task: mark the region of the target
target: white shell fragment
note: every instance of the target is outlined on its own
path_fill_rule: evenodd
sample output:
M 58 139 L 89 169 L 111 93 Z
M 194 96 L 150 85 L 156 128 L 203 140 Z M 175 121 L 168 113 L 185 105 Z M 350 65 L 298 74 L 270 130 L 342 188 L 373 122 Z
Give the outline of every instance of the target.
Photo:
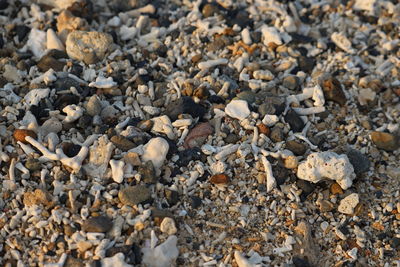
M 352 193 L 340 201 L 340 203 L 338 207 L 338 211 L 344 214 L 350 215 L 354 213 L 354 210 L 357 205 L 358 205 L 359 201 L 359 195 L 356 193 Z
M 94 87 L 104 89 L 106 89 L 114 87 L 118 84 L 112 80 L 114 79 L 111 77 L 106 78 L 102 76 L 98 76 L 96 79 L 96 81 L 94 82 L 89 83 L 90 88 L 91 87 Z
M 220 65 L 224 65 L 228 63 L 228 60 L 224 58 L 219 58 L 221 59 L 210 60 L 198 63 L 198 67 L 202 70 L 206 70 L 213 67 Z
M 65 107 L 63 110 L 67 115 L 65 119 L 64 118 L 64 122 L 69 123 L 73 122 L 80 118 L 83 114 L 83 108 L 74 104 L 73 104 Z
M 278 31 L 275 27 L 268 27 L 267 25 L 263 25 L 261 28 L 261 30 L 263 38 L 264 45 L 268 46 L 269 43 L 274 43 L 277 45 L 281 45 L 283 44 L 281 38 L 281 37 Z
M 116 160 L 110 160 L 110 164 L 112 172 L 112 178 L 116 183 L 120 183 L 123 181 L 124 175 L 124 165 L 125 165 L 124 161 Z
M 246 118 L 250 115 L 250 111 L 248 107 L 248 103 L 244 100 L 233 100 L 226 106 L 225 111 L 225 113 L 231 117 L 241 120 L 245 119 Z
M 333 152 L 316 152 L 309 155 L 306 161 L 299 163 L 297 174 L 298 178 L 309 181 L 315 183 L 319 182 L 320 180 L 327 179 L 335 180 L 343 189 L 347 189 L 351 186 L 353 181 L 355 177 L 354 169 L 346 155 L 339 155 Z
M 354 53 L 354 49 L 352 49 L 352 45 L 350 41 L 342 32 L 338 33 L 339 32 L 334 32 L 331 36 L 332 41 L 340 48 L 344 50 L 345 52 L 350 53 Z
M 144 152 L 142 156 L 142 160 L 143 162 L 152 161 L 152 162 L 157 173 L 161 172 L 160 168 L 161 168 L 169 149 L 169 145 L 167 141 L 163 138 L 159 137 L 151 139 L 147 144 L 144 145 L 143 150 Z

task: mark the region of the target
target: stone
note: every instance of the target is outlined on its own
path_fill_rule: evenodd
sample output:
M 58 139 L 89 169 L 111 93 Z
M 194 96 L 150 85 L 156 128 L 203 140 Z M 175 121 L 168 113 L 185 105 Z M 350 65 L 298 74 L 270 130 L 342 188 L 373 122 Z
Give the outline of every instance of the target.
M 307 73 L 309 73 L 313 70 L 316 63 L 316 62 L 315 58 L 308 57 L 304 56 L 300 56 L 299 58 L 298 56 L 298 65 L 301 70 Z
M 49 69 L 53 69 L 55 71 L 62 71 L 65 65 L 65 63 L 61 62 L 50 56 L 46 55 L 44 55 L 39 61 L 37 65 L 38 69 L 42 72 L 45 72 L 49 70 Z
M 57 134 L 58 133 L 62 130 L 62 123 L 57 119 L 53 117 L 44 122 L 41 127 L 40 131 L 41 131 L 43 136 L 46 136 L 48 133 L 53 132 Z
M 210 181 L 213 184 L 227 184 L 230 180 L 228 175 L 224 174 L 218 174 L 211 176 Z
M 165 189 L 165 197 L 168 202 L 169 205 L 172 206 L 176 205 L 179 201 L 179 193 L 177 191 L 169 189 Z
M 155 173 L 154 167 L 152 161 L 147 161 L 146 163 L 138 167 L 138 172 L 141 176 L 142 180 L 143 181 L 148 184 L 156 184 L 158 181 L 158 179 Z
M 210 134 L 211 135 L 213 132 L 213 128 L 209 122 L 205 122 L 197 125 L 191 130 L 185 139 L 185 140 L 183 145 L 186 149 L 195 147 L 199 147 L 204 144 Z
M 145 186 L 141 185 L 136 185 L 138 186 L 129 186 L 121 190 L 118 194 L 119 200 L 120 200 L 122 204 L 127 205 L 135 206 L 136 205 L 145 203 L 150 201 L 151 199 L 151 193 L 150 189 Z
M 78 30 L 86 30 L 89 28 L 88 24 L 86 20 L 82 18 L 74 16 L 69 10 L 64 10 L 58 15 L 57 20 L 57 27 L 58 33 L 62 36 L 60 37 L 65 37 L 69 34 L 67 33 Z
M 25 144 L 28 144 L 28 142 L 24 139 L 28 136 L 32 137 L 33 139 L 37 139 L 37 135 L 34 131 L 26 129 L 18 129 L 14 130 L 13 136 L 16 141 L 19 141 Z
M 106 216 L 99 216 L 95 217 L 92 217 L 84 221 L 82 225 L 82 230 L 86 232 L 106 233 L 107 232 L 112 228 L 113 224 L 111 219 Z
M 213 16 L 216 14 L 218 14 L 219 10 L 217 6 L 216 5 L 211 3 L 206 3 L 208 4 L 205 4 L 202 10 L 202 14 L 205 18 Z
M 340 195 L 344 193 L 343 190 L 338 183 L 334 182 L 336 183 L 334 183 L 330 186 L 330 190 L 331 194 L 335 195 L 340 194 Z
M 384 132 L 374 131 L 370 134 L 370 135 L 372 142 L 380 149 L 387 151 L 392 151 L 397 150 L 400 146 L 400 142 L 399 137 L 393 134 Z
M 86 105 L 86 110 L 89 115 L 94 116 L 99 115 L 101 112 L 102 108 L 101 103 L 97 95 L 92 95 L 89 99 Z
M 199 208 L 202 204 L 202 199 L 199 197 L 195 196 L 191 196 L 191 206 L 194 210 L 195 209 Z
M 77 155 L 81 149 L 81 146 L 79 145 L 68 142 L 63 142 L 61 145 L 63 151 L 65 155 L 67 155 L 69 157 L 73 157 Z
M 54 49 L 62 51 L 66 50 L 63 44 L 60 40 L 56 34 L 53 29 L 49 28 L 47 31 L 47 50 L 51 50 Z
M 173 219 L 169 217 L 165 217 L 162 221 L 160 227 L 161 232 L 165 233 L 169 235 L 173 235 L 178 232 L 177 231 L 177 230 L 174 219 Z
M 350 149 L 348 150 L 347 150 L 346 154 L 349 159 L 350 163 L 353 165 L 354 171 L 357 175 L 368 171 L 371 165 L 370 161 L 367 156 L 363 154 L 359 151 L 354 149 Z
M 202 156 L 202 152 L 200 148 L 199 147 L 196 147 L 187 149 L 180 151 L 178 153 L 179 159 L 176 163 L 179 167 L 183 167 L 188 165 L 190 161 L 201 160 Z
M 133 267 L 133 265 L 129 264 L 126 263 L 124 254 L 121 252 L 116 254 L 112 257 L 109 257 L 101 259 L 101 261 L 100 266 L 105 267 Z
M 146 247 L 142 249 L 143 257 L 143 262 L 146 266 L 151 267 L 157 267 L 176 266 L 176 260 L 179 254 L 179 251 L 177 247 L 177 242 L 178 238 L 174 235 L 170 235 L 165 242 L 161 244 L 154 248 Z
M 63 78 L 60 78 L 55 81 L 53 85 L 56 90 L 59 91 L 70 90 L 71 87 L 75 87 L 78 91 L 81 90 L 80 83 L 74 79 L 72 78 L 67 77 Z M 74 102 L 75 103 L 70 103 L 67 105 L 72 104 L 78 104 Z
M 333 203 L 327 200 L 323 199 L 321 200 L 317 200 L 317 204 L 319 205 L 319 208 L 321 212 L 329 212 L 333 210 L 334 208 L 334 207 Z
M 248 104 L 248 105 L 252 105 L 256 100 L 256 96 L 254 92 L 250 91 L 243 91 L 236 95 L 236 98 L 241 100 L 245 100 Z
M 279 126 L 274 126 L 271 131 L 270 135 L 270 139 L 275 143 L 280 142 L 284 140 L 284 136 L 283 129 Z
M 64 267 L 83 267 L 86 265 L 80 260 L 75 258 L 70 255 L 69 254 L 64 264 Z
M 359 202 L 359 195 L 356 193 L 352 193 L 340 201 L 340 203 L 338 207 L 338 211 L 341 213 L 349 215 L 351 215 L 353 214 L 355 209 Z
M 133 166 L 137 166 L 141 165 L 140 157 L 138 153 L 134 152 L 129 152 L 124 155 L 124 161 L 127 163 L 132 165 Z
M 260 134 L 265 134 L 263 135 L 269 136 L 269 135 L 271 131 L 265 124 L 261 123 L 256 125 L 258 129 Z
M 127 138 L 123 136 L 117 135 L 115 135 L 111 137 L 110 141 L 118 148 L 123 151 L 127 151 L 135 147 L 136 147 L 136 145 L 135 143 L 131 141 Z
M 352 186 L 352 182 L 355 177 L 354 169 L 349 160 L 347 156 L 343 154 L 339 155 L 333 152 L 326 151 L 324 152 L 318 152 L 312 153 L 307 157 L 306 161 L 300 163 L 298 167 L 297 174 L 298 178 L 306 180 L 311 182 L 316 183 L 324 179 L 329 179 L 334 180 L 345 190 Z
M 176 100 L 169 104 L 170 105 L 166 108 L 165 113 L 172 121 L 175 121 L 178 117 L 178 115 L 183 114 L 189 114 L 194 118 L 198 117 L 201 118 L 205 115 L 206 111 L 206 109 L 202 106 L 201 105 L 194 102 L 193 99 L 187 96 L 184 96 Z
M 90 249 L 93 245 L 91 242 L 87 241 L 79 241 L 77 244 L 77 248 L 80 253 L 83 253 Z
M 301 132 L 303 129 L 305 125 L 304 121 L 302 119 L 294 110 L 290 108 L 287 112 L 284 118 L 285 118 L 285 121 L 289 124 L 292 131 L 295 132 Z
M 28 158 L 25 164 L 25 166 L 28 170 L 33 171 L 37 171 L 42 169 L 42 165 L 38 159 L 30 158 Z
M 16 67 L 9 64 L 8 64 L 4 66 L 4 71 L 3 76 L 7 81 L 15 83 L 20 83 L 22 82 L 22 78 L 18 71 L 18 70 Z
M 290 75 L 288 76 L 287 76 L 283 79 L 282 84 L 285 87 L 292 90 L 297 89 L 300 83 L 300 78 L 294 75 Z
M 50 194 L 48 192 L 41 189 L 37 189 L 33 192 L 27 192 L 23 194 L 23 202 L 25 206 L 29 207 L 35 205 L 40 205 L 48 206 L 52 203 L 52 199 Z
M 158 137 L 156 138 L 152 138 L 145 146 L 144 144 L 143 150 L 144 152 L 142 156 L 142 161 L 144 162 L 148 161 L 152 161 L 153 165 L 156 170 L 156 174 L 159 175 L 161 172 L 160 168 L 162 167 L 163 163 L 166 158 L 169 149 L 169 145 L 168 143 L 164 138 Z
M 340 83 L 337 79 L 330 77 L 324 80 L 323 79 L 321 86 L 326 100 L 334 101 L 342 106 L 346 104 L 347 99 L 345 94 Z
M 111 50 L 113 42 L 113 39 L 111 35 L 105 33 L 97 32 L 74 31 L 69 34 L 66 43 L 66 50 L 69 57 L 76 60 L 83 61 L 85 57 L 89 53 L 94 53 L 96 57 L 96 63 L 106 58 L 107 55 Z
M 229 116 L 236 119 L 243 120 L 249 116 L 250 115 L 250 111 L 248 105 L 248 103 L 244 100 L 233 100 L 226 106 L 225 111 L 225 113 Z
M 287 149 L 293 152 L 296 156 L 300 156 L 305 155 L 303 154 L 307 151 L 307 147 L 305 144 L 292 140 L 291 141 L 287 141 L 285 144 L 286 149 Z
M 303 194 L 304 192 L 306 196 L 312 193 L 315 189 L 315 185 L 307 181 L 299 179 L 296 182 L 297 187 L 303 191 Z
M 224 140 L 226 143 L 233 144 L 237 143 L 240 139 L 240 135 L 239 137 L 238 135 L 233 133 L 229 133 L 225 139 Z

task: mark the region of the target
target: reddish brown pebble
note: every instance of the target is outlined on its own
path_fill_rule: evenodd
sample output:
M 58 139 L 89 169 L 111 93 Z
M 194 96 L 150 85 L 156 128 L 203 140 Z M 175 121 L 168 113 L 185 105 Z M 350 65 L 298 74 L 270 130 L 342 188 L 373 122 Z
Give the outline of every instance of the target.
M 270 130 L 266 125 L 261 123 L 262 124 L 258 124 L 257 127 L 260 133 L 265 134 L 267 136 L 269 136 L 270 132 Z
M 340 195 L 344 193 L 342 188 L 341 187 L 338 183 L 335 183 L 331 185 L 330 190 L 333 195 L 339 194 Z
M 213 133 L 213 129 L 210 123 L 206 122 L 205 123 L 201 123 L 194 127 L 189 133 L 184 142 L 184 146 L 186 149 L 195 147 L 200 146 L 204 143 L 208 136 Z
M 29 143 L 24 139 L 28 136 L 29 136 L 35 139 L 37 138 L 37 137 L 36 133 L 31 130 L 23 129 L 16 129 L 14 132 L 13 136 L 17 142 L 18 141 L 19 141 L 26 144 Z
M 216 184 L 225 184 L 229 182 L 229 177 L 225 174 L 219 174 L 211 176 L 210 181 L 211 183 Z
M 374 144 L 380 149 L 382 149 L 386 151 L 393 151 L 399 148 L 400 146 L 400 142 L 398 137 L 392 134 L 384 132 L 375 131 L 371 133 L 371 139 Z

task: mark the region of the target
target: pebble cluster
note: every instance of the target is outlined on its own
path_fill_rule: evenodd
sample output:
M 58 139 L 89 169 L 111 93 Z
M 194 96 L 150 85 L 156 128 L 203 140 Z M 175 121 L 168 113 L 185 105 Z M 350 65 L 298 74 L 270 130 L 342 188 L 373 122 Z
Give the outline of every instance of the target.
M 318 1 L 310 0 L 185 1 L 106 0 L 0 0 L 0 266 L 19 266 L 74 267 L 87 266 L 118 267 L 141 266 L 154 267 L 187 266 L 251 267 L 266 266 L 304 267 L 309 266 L 400 266 L 400 126 L 400 2 L 387 0 Z

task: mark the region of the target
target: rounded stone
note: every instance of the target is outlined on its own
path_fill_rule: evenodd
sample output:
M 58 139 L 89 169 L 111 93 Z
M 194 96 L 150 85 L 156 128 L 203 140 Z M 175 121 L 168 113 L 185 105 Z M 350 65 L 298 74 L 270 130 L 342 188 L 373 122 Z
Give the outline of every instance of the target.
M 88 114 L 92 116 L 99 115 L 101 112 L 101 103 L 97 95 L 94 95 L 90 97 L 86 105 L 86 109 Z
M 119 192 L 118 197 L 122 204 L 126 205 L 130 205 L 132 206 L 147 202 L 151 199 L 151 191 L 146 186 L 138 185 L 136 186 L 130 186 L 125 188 Z
M 283 86 L 287 88 L 292 90 L 296 89 L 299 85 L 300 84 L 300 80 L 297 76 L 291 75 L 286 77 L 285 77 L 282 82 Z
M 370 134 L 373 143 L 380 149 L 382 149 L 386 151 L 392 151 L 397 150 L 400 146 L 399 138 L 394 135 L 389 133 L 375 131 Z
M 92 232 L 103 233 L 107 232 L 112 228 L 113 224 L 111 219 L 105 216 L 96 216 L 98 217 L 93 217 L 86 220 L 82 225 L 82 230 L 86 232 Z

